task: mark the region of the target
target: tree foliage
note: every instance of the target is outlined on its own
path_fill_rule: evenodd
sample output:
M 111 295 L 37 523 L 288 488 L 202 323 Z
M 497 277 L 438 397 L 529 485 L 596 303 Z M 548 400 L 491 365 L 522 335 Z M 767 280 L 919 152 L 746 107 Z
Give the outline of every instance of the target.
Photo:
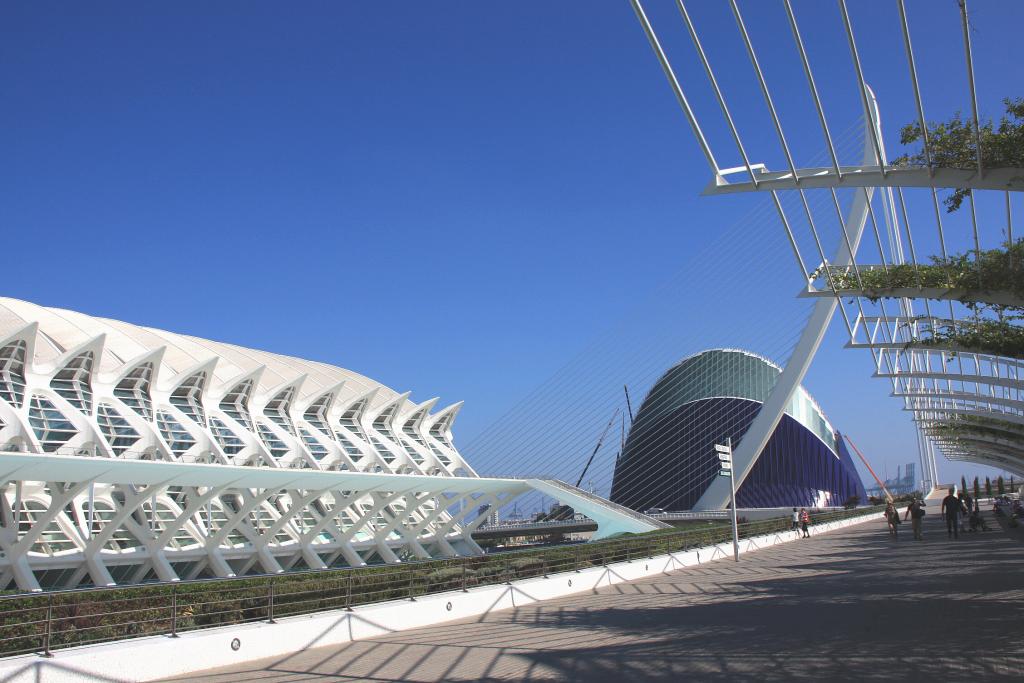
M 1008 98 L 1003 100 L 1007 111 L 997 125 L 991 120 L 979 121 L 983 168 L 1024 167 L 1024 98 Z M 964 119 L 958 111 L 948 122 L 928 123 L 928 148 L 931 153 L 931 166 L 935 167 L 969 169 L 977 167 L 977 142 L 972 121 Z M 900 142 L 905 145 L 921 142 L 923 147 L 915 153 L 906 154 L 895 159 L 892 164 L 900 166 L 920 166 L 929 164 L 925 153 L 921 126 L 918 122 L 905 125 L 900 132 Z M 944 200 L 948 213 L 957 210 L 971 193 L 970 188 L 958 188 Z
M 812 280 L 823 279 L 823 285 L 833 285 L 838 290 L 859 290 L 872 302 L 897 296 L 892 289 L 925 288 L 953 290 L 960 301 L 977 313 L 988 308 L 998 313 L 1024 312 L 1024 239 L 1002 243 L 999 248 L 977 252 L 973 251 L 950 255 L 946 257 L 932 256 L 928 264 L 898 264 L 882 267 L 822 266 L 812 274 Z M 1006 304 L 1011 299 L 1020 300 L 1020 305 Z M 999 299 L 1001 303 L 992 303 L 993 299 Z
M 1019 359 L 1024 359 L 1024 328 L 1013 324 L 1008 320 L 977 319 L 973 320 L 945 321 L 933 328 L 930 336 L 917 339 L 907 343 L 907 348 L 918 346 L 934 346 L 950 348 L 952 353 L 962 352 L 987 354 Z

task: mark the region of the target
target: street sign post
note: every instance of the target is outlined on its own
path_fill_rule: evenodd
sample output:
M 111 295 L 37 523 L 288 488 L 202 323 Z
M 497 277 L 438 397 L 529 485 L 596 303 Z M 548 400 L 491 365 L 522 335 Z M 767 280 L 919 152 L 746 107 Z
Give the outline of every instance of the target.
M 731 514 L 733 538 L 734 555 L 734 559 L 737 563 L 739 559 L 737 507 L 736 509 L 735 480 L 732 467 L 732 455 L 731 438 L 727 437 L 724 445 L 715 443 L 714 448 L 719 460 L 719 476 L 728 476 L 730 480 L 731 504 L 732 514 Z

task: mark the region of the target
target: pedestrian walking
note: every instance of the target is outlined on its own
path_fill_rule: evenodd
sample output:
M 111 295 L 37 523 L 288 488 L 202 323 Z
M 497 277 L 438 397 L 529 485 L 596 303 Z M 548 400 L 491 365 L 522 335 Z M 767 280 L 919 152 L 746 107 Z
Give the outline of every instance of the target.
M 805 508 L 801 508 L 800 513 L 800 518 L 802 533 L 802 538 L 810 538 L 809 530 L 810 518 L 809 512 Z
M 911 518 L 913 535 L 914 540 L 923 540 L 922 526 L 922 522 L 925 512 L 919 500 L 915 498 L 909 504 L 905 513 L 904 520 Z
M 889 533 L 892 538 L 897 538 L 898 532 L 898 526 L 900 523 L 899 515 L 892 501 L 888 501 L 887 505 L 884 513 L 888 524 Z
M 957 498 L 959 502 L 959 509 L 960 511 L 958 515 L 959 529 L 962 532 L 967 532 L 967 514 L 970 510 L 970 508 L 966 502 L 966 494 L 962 491 L 957 492 Z
M 954 539 L 958 539 L 959 529 L 959 518 L 962 512 L 962 504 L 955 494 L 955 488 L 951 487 L 948 490 L 948 495 L 943 499 L 941 507 L 941 512 L 944 516 L 946 521 L 948 538 Z
M 800 516 L 796 507 L 792 507 L 791 524 L 791 531 L 798 531 L 800 526 Z

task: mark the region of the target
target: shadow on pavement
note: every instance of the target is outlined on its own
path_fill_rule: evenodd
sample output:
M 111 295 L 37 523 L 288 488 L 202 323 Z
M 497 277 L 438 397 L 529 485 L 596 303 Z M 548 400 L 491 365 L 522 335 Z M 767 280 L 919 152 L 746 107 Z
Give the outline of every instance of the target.
M 724 560 L 598 591 L 490 615 L 483 619 L 409 631 L 339 647 L 298 652 L 292 656 L 190 677 L 208 683 L 242 679 L 264 681 L 363 680 L 388 681 L 499 680 L 577 680 L 581 681 L 704 680 L 922 680 L 954 676 L 982 680 L 1021 680 L 1024 664 L 1020 627 L 1024 620 L 1024 546 L 999 532 L 965 535 L 951 542 L 937 517 L 928 517 L 923 542 L 914 542 L 905 524 L 897 541 L 890 540 L 882 524 L 871 522 L 847 530 L 760 551 L 735 563 Z

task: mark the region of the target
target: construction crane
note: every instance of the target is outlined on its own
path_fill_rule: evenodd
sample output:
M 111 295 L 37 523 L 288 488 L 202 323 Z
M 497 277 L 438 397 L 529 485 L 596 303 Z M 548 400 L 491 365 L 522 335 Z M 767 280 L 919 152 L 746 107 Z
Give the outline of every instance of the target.
M 586 473 L 593 461 L 598 451 L 599 451 L 610 428 L 620 411 L 619 409 L 616 409 L 608 423 L 606 425 L 598 441 L 576 483 L 576 487 L 579 487 Z
M 602 446 L 609 430 L 617 417 L 621 411 L 617 408 L 608 422 L 605 426 L 593 450 L 576 482 L 575 486 L 579 488 L 596 455 Z M 565 505 L 560 505 L 539 520 L 541 521 L 549 521 L 570 519 L 573 513 L 572 507 Z
M 878 484 L 880 488 L 885 494 L 887 501 L 891 503 L 894 499 L 889 490 L 885 487 L 884 483 L 880 480 L 863 455 L 857 448 L 852 440 L 847 434 L 843 435 L 860 458 L 872 476 Z

